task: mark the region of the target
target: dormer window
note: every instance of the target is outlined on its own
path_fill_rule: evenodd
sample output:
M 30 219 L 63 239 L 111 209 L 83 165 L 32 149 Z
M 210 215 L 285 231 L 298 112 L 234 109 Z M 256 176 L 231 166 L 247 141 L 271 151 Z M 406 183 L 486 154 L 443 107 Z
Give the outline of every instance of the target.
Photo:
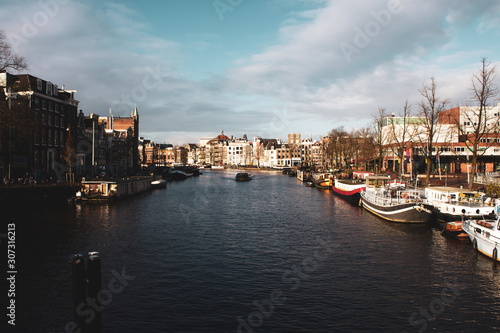
M 42 81 L 41 79 L 37 79 L 37 89 L 41 91 L 42 89 Z
M 58 87 L 59 86 L 55 85 L 53 87 L 53 94 L 54 96 L 58 96 Z
M 52 95 L 52 85 L 51 83 L 47 83 L 46 90 L 46 94 L 50 96 Z

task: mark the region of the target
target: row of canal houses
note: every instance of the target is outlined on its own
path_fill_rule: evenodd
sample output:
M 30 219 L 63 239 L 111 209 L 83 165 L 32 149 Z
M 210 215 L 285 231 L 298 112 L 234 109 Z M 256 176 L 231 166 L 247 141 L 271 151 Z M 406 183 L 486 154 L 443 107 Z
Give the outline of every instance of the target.
M 109 110 L 109 115 L 101 116 L 95 113 L 85 114 L 79 108 L 79 102 L 76 98 L 76 91 L 57 86 L 51 82 L 28 74 L 14 74 L 0 72 L 0 176 L 4 179 L 17 179 L 29 176 L 39 182 L 46 181 L 68 180 L 68 174 L 71 180 L 101 175 L 126 176 L 138 173 L 140 164 L 139 155 L 139 115 L 136 107 L 128 117 L 115 117 Z
M 301 139 L 301 134 L 288 134 L 288 143 L 278 138 L 272 139 L 257 137 L 250 141 L 245 134 L 242 138 L 227 137 L 222 130 L 219 135 L 213 138 L 201 138 L 198 145 L 188 144 L 184 146 L 176 147 L 166 144 L 157 144 L 144 140 L 141 149 L 144 165 L 169 166 L 177 164 L 224 166 L 249 166 L 275 168 L 288 168 L 301 165 L 313 166 L 318 169 L 328 167 L 325 140 L 315 141 L 310 138 Z

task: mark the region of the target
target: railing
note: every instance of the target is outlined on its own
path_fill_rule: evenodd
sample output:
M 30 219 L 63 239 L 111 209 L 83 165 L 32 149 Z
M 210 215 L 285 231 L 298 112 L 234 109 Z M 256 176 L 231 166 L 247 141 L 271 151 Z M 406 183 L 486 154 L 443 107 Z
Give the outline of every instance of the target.
M 385 197 L 380 194 L 378 194 L 374 192 L 370 192 L 364 191 L 362 194 L 368 201 L 377 205 L 382 206 L 388 206 L 392 205 L 392 199 L 389 197 Z
M 474 183 L 482 185 L 500 185 L 500 172 L 490 172 L 492 173 L 488 173 L 476 174 L 474 178 Z

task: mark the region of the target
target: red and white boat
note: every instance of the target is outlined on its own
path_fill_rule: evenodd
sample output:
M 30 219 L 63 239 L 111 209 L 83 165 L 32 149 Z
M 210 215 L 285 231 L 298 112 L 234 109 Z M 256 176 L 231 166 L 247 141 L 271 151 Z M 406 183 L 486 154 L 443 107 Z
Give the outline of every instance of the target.
M 335 181 L 332 185 L 332 193 L 346 200 L 353 205 L 358 206 L 361 198 L 360 193 L 361 191 L 366 189 L 366 182 L 362 180 L 358 179 L 335 179 Z

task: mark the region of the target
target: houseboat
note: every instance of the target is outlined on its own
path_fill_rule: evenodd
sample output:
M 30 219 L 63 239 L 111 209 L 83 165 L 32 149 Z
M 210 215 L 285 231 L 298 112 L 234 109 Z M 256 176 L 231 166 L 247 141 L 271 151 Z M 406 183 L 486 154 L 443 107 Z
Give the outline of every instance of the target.
M 472 243 L 473 248 L 496 261 L 500 260 L 498 254 L 500 246 L 500 229 L 499 218 L 490 220 L 480 219 L 479 220 L 469 219 L 465 220 L 462 224 L 462 228 L 468 235 Z
M 361 196 L 360 192 L 366 188 L 366 181 L 359 179 L 335 179 L 332 185 L 332 193 L 337 196 L 347 201 L 353 205 L 358 206 L 360 201 Z
M 439 222 L 461 221 L 464 219 L 495 219 L 495 200 L 489 197 L 486 197 L 484 193 L 453 187 L 427 187 L 425 190 L 425 195 L 429 204 L 433 206 L 433 210 Z
M 389 186 L 391 181 L 390 177 L 380 176 L 369 176 L 366 180 L 366 188 L 361 191 L 361 201 L 362 207 L 377 216 L 389 221 L 403 223 L 427 223 L 431 221 L 432 213 L 432 206 L 428 205 L 424 199 L 423 191 L 415 190 L 410 190 L 398 188 L 392 188 Z
M 132 177 L 120 179 L 100 180 L 85 180 L 81 182 L 81 190 L 76 193 L 75 201 L 80 202 L 108 202 L 124 198 L 136 194 L 150 190 L 151 188 L 152 177 L 148 176 L 138 176 L 136 177 Z
M 297 170 L 296 173 L 297 179 L 303 182 L 306 182 L 309 177 L 311 177 L 311 172 L 306 170 Z

